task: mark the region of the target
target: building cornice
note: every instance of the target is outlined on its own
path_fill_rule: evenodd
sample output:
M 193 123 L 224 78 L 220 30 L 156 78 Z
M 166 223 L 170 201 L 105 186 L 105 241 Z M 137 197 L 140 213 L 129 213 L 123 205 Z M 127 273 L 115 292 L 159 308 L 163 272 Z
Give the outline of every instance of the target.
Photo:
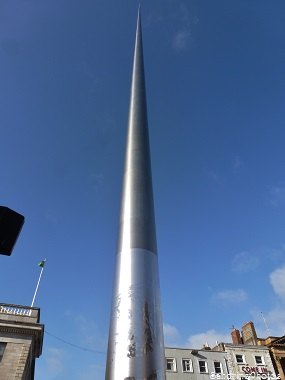
M 21 340 L 21 337 L 31 337 L 32 341 L 34 356 L 39 357 L 42 352 L 42 346 L 44 331 L 44 325 L 40 324 L 32 324 L 18 323 L 20 324 L 12 323 L 7 323 L 7 321 L 0 321 L 0 334 L 3 335 L 3 334 L 8 336 L 12 334 L 18 335 Z

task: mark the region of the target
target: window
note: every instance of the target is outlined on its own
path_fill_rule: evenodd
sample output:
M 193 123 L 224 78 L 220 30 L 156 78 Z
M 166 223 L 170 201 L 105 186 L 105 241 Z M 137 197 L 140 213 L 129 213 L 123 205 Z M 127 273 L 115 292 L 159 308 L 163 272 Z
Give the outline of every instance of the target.
M 221 362 L 214 362 L 215 373 L 218 374 L 222 373 L 222 369 Z
M 257 365 L 263 365 L 264 364 L 264 360 L 262 356 L 255 356 L 255 361 Z
M 191 359 L 182 359 L 182 371 L 185 372 L 193 372 L 193 368 Z
M 176 360 L 173 358 L 166 358 L 166 369 L 167 371 L 171 371 L 175 372 L 176 370 Z
M 238 364 L 245 364 L 244 355 L 236 355 L 236 360 Z
M 206 361 L 199 361 L 199 365 L 200 373 L 208 373 L 207 365 Z
M 0 343 L 0 363 L 3 357 L 4 353 L 4 352 L 6 345 L 6 343 Z

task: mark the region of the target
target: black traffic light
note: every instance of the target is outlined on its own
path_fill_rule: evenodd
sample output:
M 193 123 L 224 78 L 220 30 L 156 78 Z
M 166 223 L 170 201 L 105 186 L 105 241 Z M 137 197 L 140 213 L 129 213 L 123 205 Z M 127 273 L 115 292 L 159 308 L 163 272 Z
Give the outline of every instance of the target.
M 21 215 L 5 206 L 0 206 L 0 254 L 10 256 L 12 252 L 25 220 L 24 216 Z

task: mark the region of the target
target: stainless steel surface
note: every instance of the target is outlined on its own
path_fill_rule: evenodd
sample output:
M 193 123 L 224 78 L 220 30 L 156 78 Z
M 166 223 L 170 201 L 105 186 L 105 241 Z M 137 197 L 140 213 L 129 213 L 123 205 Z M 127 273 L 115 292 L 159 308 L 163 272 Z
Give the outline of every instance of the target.
M 164 380 L 164 351 L 160 297 L 157 257 L 153 252 L 140 249 L 132 249 L 123 252 L 117 256 L 117 262 L 115 278 L 115 291 L 113 300 L 109 338 L 108 356 L 106 366 L 106 379 L 111 380 L 134 380 L 157 379 Z
M 157 253 L 153 198 L 151 168 L 149 146 L 147 110 L 144 71 L 140 15 L 138 17 L 135 49 L 133 71 L 130 103 L 129 120 L 126 151 L 125 169 L 123 185 L 121 210 L 119 231 L 117 249 L 118 254 L 126 248 L 143 248 L 151 251 Z
M 140 10 L 138 17 L 130 105 L 125 167 L 116 261 L 116 268 L 109 336 L 108 353 L 106 367 L 106 380 L 165 380 L 165 367 L 163 333 L 160 300 L 159 278 L 153 198 L 146 101 L 146 99 L 140 15 Z

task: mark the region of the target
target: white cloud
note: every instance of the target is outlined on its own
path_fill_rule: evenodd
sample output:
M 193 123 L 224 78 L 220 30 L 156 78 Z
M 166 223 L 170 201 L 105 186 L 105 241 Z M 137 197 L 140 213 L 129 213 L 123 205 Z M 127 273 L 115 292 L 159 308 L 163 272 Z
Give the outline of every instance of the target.
M 253 317 L 253 321 L 256 328 L 257 336 L 263 338 L 264 338 L 270 335 L 273 336 L 283 336 L 285 329 L 285 312 L 284 307 L 280 305 L 276 305 L 273 309 L 265 313 L 263 311 L 262 315 L 260 309 L 255 308 L 252 310 L 250 312 Z M 265 322 L 264 322 L 263 318 L 264 316 Z
M 184 22 L 188 25 L 191 23 L 191 19 L 189 11 L 186 5 L 182 3 L 183 4 L 180 4 L 179 10 L 180 16 Z
M 46 361 L 48 368 L 49 371 L 59 373 L 64 369 L 63 358 L 65 356 L 63 350 L 55 348 L 48 348 L 48 352 L 46 354 Z
M 186 5 L 186 3 L 181 3 L 179 7 L 179 17 L 183 22 L 184 24 L 188 26 L 192 25 L 196 25 L 199 23 L 199 19 L 197 16 L 193 16 Z
M 185 29 L 180 29 L 182 30 L 177 31 L 172 40 L 172 45 L 174 49 L 180 51 L 188 49 L 190 45 L 191 39 L 191 35 L 189 30 Z
M 285 186 L 272 186 L 270 189 L 270 197 L 269 202 L 273 207 L 277 207 L 280 206 L 285 203 Z
M 194 27 L 198 24 L 199 20 L 197 16 L 192 16 L 190 12 L 186 3 L 181 3 L 178 10 L 178 17 L 180 24 L 180 26 L 174 35 L 172 39 L 172 44 L 173 48 L 177 51 L 181 51 L 186 50 L 191 47 L 192 41 L 192 31 Z
M 236 272 L 244 272 L 252 270 L 256 270 L 259 264 L 259 259 L 255 256 L 246 251 L 243 251 L 234 256 L 234 257 L 232 261 L 232 270 Z
M 283 307 L 279 306 L 276 307 L 276 308 L 268 312 L 265 316 L 266 322 L 268 327 L 270 331 L 270 335 L 281 336 L 285 335 L 284 334 L 285 328 L 285 311 Z
M 94 359 L 92 363 L 86 364 L 89 362 L 84 361 L 84 365 L 77 368 L 70 364 L 74 362 L 75 358 L 70 352 L 65 350 L 52 347 L 44 347 L 44 352 L 42 356 L 39 360 L 36 367 L 36 378 L 42 379 L 55 380 L 84 380 L 103 379 L 105 371 L 105 359 L 103 356 L 103 360 L 99 359 Z M 76 350 L 75 353 L 76 356 Z
M 96 324 L 92 319 L 86 318 L 84 315 L 80 314 L 74 317 L 74 319 L 75 326 L 76 326 L 79 332 L 80 339 L 79 341 L 81 346 L 83 346 L 88 349 L 96 350 L 100 351 L 105 350 L 105 349 L 102 337 L 101 337 Z
M 106 353 L 108 340 L 105 336 L 102 336 L 100 329 L 98 329 L 97 325 L 92 318 L 87 317 L 82 314 L 77 314 L 70 310 L 66 310 L 64 314 L 71 321 L 74 326 L 74 337 L 76 337 L 72 343 L 84 349 L 89 350 L 95 351 L 102 354 Z
M 177 328 L 171 325 L 167 324 L 163 324 L 165 346 L 176 347 L 180 347 L 200 349 L 207 343 L 212 349 L 216 344 L 216 342 L 226 342 L 231 343 L 231 338 L 230 334 L 225 334 L 219 333 L 213 329 L 207 331 L 203 333 L 195 334 L 188 337 L 186 342 L 181 342 L 181 337 L 179 332 Z
M 224 290 L 217 293 L 212 296 L 211 301 L 214 302 L 220 302 L 226 304 L 237 304 L 246 301 L 248 297 L 246 292 L 242 289 L 238 289 L 236 290 Z
M 178 346 L 179 344 L 180 336 L 179 332 L 176 327 L 172 326 L 169 324 L 164 323 L 163 326 L 164 337 L 164 341 L 166 346 Z
M 235 171 L 239 169 L 242 165 L 243 167 L 243 163 L 239 156 L 237 156 L 239 155 L 235 156 L 234 161 L 233 168 Z
M 271 284 L 275 292 L 280 298 L 281 299 L 285 301 L 285 265 L 282 266 L 274 271 L 269 275 L 270 281 Z
M 285 329 L 285 311 L 284 307 L 285 295 L 285 263 L 282 266 L 274 270 L 269 276 L 270 283 L 272 286 L 274 292 L 278 298 L 274 307 L 271 308 L 271 310 L 265 312 L 257 308 L 252 309 L 251 313 L 254 318 L 254 322 L 256 326 L 257 334 L 260 337 L 267 337 L 268 335 L 275 336 L 283 336 Z
M 223 334 L 219 333 L 213 329 L 212 329 L 203 333 L 192 335 L 188 337 L 187 343 L 188 347 L 197 349 L 201 348 L 207 343 L 212 349 L 216 344 L 216 342 L 221 342 L 230 343 L 232 342 L 230 334 Z
M 267 249 L 263 250 L 262 255 L 262 256 L 271 261 L 275 262 L 279 264 L 284 262 L 284 257 L 285 246 L 283 245 L 281 245 L 281 249 Z

